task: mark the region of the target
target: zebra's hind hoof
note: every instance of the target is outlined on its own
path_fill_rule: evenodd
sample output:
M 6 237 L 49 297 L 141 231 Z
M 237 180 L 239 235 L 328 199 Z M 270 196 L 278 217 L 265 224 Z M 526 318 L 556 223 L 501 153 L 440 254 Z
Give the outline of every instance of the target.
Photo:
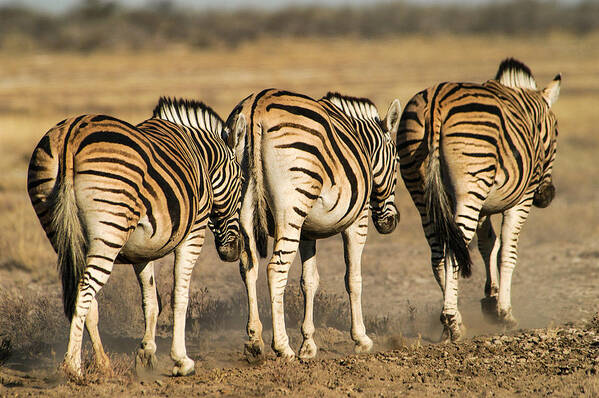
M 189 358 L 185 358 L 182 360 L 177 362 L 174 367 L 172 373 L 173 376 L 187 376 L 195 374 L 195 365 L 194 361 Z
M 139 349 L 135 359 L 135 371 L 138 376 L 152 371 L 157 368 L 157 359 L 155 354 L 151 353 L 147 353 L 143 350 Z
M 373 342 L 368 336 L 364 336 L 366 337 L 361 341 L 356 343 L 356 345 L 354 348 L 355 353 L 366 353 L 371 351 L 373 347 Z
M 277 357 L 279 357 L 287 361 L 293 361 L 295 358 L 295 354 L 293 350 L 288 346 L 287 346 L 280 349 L 275 349 L 273 348 L 276 353 Z
M 499 314 L 497 304 L 497 296 L 488 296 L 481 299 L 481 310 L 485 318 L 489 321 L 493 323 L 499 323 Z
M 314 358 L 316 356 L 318 349 L 313 339 L 308 339 L 303 342 L 299 352 L 299 358 L 303 360 L 310 359 Z
M 258 341 L 249 341 L 245 343 L 244 348 L 244 355 L 247 361 L 252 364 L 259 363 L 263 361 L 265 357 L 264 352 L 264 343 L 260 340 Z
M 498 321 L 505 327 L 509 330 L 514 329 L 518 326 L 518 322 L 516 318 L 512 315 L 512 311 L 510 307 L 509 309 L 505 310 L 500 310 L 498 314 Z

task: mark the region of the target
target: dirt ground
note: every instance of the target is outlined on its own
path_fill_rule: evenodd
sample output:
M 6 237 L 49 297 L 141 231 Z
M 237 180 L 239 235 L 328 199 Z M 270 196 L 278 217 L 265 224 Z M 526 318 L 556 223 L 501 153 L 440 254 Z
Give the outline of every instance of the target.
M 596 130 L 599 101 L 599 37 L 578 38 L 554 36 L 534 39 L 474 38 L 408 38 L 380 42 L 352 41 L 261 42 L 235 48 L 195 51 L 175 49 L 165 54 L 28 54 L 4 57 L 0 78 L 0 168 L 5 171 L 0 186 L 0 351 L 11 353 L 6 359 L 0 355 L 0 396 L 189 396 L 342 396 L 599 396 L 599 330 L 594 316 L 597 311 L 599 270 L 599 139 Z M 287 363 L 275 358 L 269 348 L 265 362 L 250 365 L 243 357 L 245 301 L 237 264 L 219 263 L 211 240 L 207 241 L 193 275 L 192 292 L 200 321 L 190 323 L 187 336 L 188 352 L 196 362 L 196 375 L 184 378 L 169 378 L 170 320 L 168 310 L 160 316 L 158 336 L 159 367 L 155 374 L 138 377 L 133 372 L 133 358 L 143 331 L 138 287 L 131 267 L 117 267 L 100 295 L 100 331 L 116 370 L 113 379 L 98 375 L 91 366 L 82 385 L 65 380 L 56 369 L 64 354 L 68 330 L 60 305 L 60 289 L 55 269 L 55 257 L 36 220 L 24 190 L 27 162 L 35 144 L 46 130 L 66 116 L 102 111 L 135 123 L 147 117 L 160 94 L 201 98 L 225 117 L 239 99 L 256 90 L 270 86 L 300 90 L 316 97 L 332 90 L 373 98 L 383 115 L 394 96 L 404 105 L 415 92 L 441 80 L 480 81 L 493 77 L 500 60 L 512 55 L 530 65 L 540 86 L 562 71 L 564 88 L 554 110 L 561 126 L 554 174 L 557 196 L 548 209 L 534 209 L 521 234 L 518 265 L 513 278 L 512 301 L 519 328 L 510 332 L 487 322 L 479 310 L 485 281 L 481 258 L 474 249 L 473 277 L 460 280 L 460 305 L 468 337 L 457 344 L 439 344 L 441 294 L 430 269 L 429 252 L 417 215 L 403 184 L 399 181 L 397 200 L 402 219 L 395 233 L 385 237 L 370 231 L 363 258 L 363 305 L 368 333 L 376 343 L 372 354 L 354 355 L 349 337 L 341 240 L 339 236 L 316 243 L 322 295 L 315 314 L 319 355 L 312 361 Z M 300 270 L 297 262 L 290 271 L 290 297 L 286 299 L 291 346 L 297 351 L 302 340 L 296 322 L 301 313 L 297 292 Z M 157 262 L 157 285 L 167 305 L 172 282 L 172 257 Z M 264 262 L 258 278 L 262 307 L 267 307 Z M 267 308 L 261 308 L 267 347 L 271 338 Z M 11 350 L 2 351 L 3 336 L 10 336 Z

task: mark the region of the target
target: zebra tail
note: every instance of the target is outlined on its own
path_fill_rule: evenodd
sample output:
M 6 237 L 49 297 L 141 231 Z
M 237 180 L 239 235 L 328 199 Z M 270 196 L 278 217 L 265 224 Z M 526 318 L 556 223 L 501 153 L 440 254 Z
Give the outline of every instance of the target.
M 260 257 L 265 258 L 267 255 L 268 233 L 266 210 L 267 206 L 266 202 L 263 176 L 262 151 L 261 147 L 262 133 L 262 127 L 258 124 L 252 127 L 252 140 L 253 144 L 252 153 L 252 164 L 251 171 L 254 184 L 254 198 L 255 202 L 254 213 L 254 233 L 257 247 Z
M 438 145 L 435 145 L 429 156 L 427 175 L 424 188 L 426 208 L 431 219 L 435 234 L 439 240 L 439 244 L 445 249 L 446 258 L 454 258 L 463 277 L 471 277 L 471 257 L 462 232 L 459 228 L 455 221 L 451 202 L 446 191 L 442 180 L 442 176 Z
M 52 209 L 51 224 L 51 230 L 54 231 L 53 244 L 57 251 L 58 257 L 58 267 L 62 282 L 64 312 L 68 319 L 72 320 L 75 310 L 79 282 L 82 278 L 86 266 L 87 241 L 83 224 L 80 218 L 73 185 L 72 155 L 67 152 L 67 156 L 62 157 L 70 166 L 65 164 L 64 160 L 59 160 L 59 169 L 56 184 L 48 199 L 49 208 Z M 66 144 L 64 150 L 67 151 Z

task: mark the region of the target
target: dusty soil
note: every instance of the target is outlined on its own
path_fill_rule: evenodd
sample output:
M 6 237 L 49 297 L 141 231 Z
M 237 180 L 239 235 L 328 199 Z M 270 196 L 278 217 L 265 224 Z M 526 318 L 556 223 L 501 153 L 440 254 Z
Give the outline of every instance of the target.
M 211 367 L 209 360 L 196 366 L 196 375 L 183 378 L 174 378 L 158 372 L 152 377 L 139 378 L 129 377 L 90 379 L 83 385 L 63 382 L 57 374 L 43 376 L 6 369 L 0 370 L 0 396 L 116 396 L 124 394 L 134 396 L 188 396 L 192 395 L 253 396 L 457 396 L 543 396 L 566 397 L 599 395 L 599 335 L 596 322 L 576 325 L 568 324 L 558 328 L 529 330 L 491 336 L 481 336 L 456 344 L 423 345 L 416 341 L 409 342 L 400 338 L 395 343 L 403 346 L 393 350 L 361 355 L 347 355 L 341 358 L 318 359 L 304 362 L 296 361 L 289 363 L 279 359 L 269 358 L 259 365 L 249 365 L 240 358 L 228 366 Z

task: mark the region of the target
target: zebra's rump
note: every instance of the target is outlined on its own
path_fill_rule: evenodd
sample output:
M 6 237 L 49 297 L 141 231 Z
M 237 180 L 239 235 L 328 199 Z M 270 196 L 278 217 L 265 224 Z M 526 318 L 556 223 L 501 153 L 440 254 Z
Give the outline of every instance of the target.
M 121 258 L 137 261 L 161 257 L 177 245 L 189 232 L 197 221 L 208 214 L 212 200 L 211 188 L 204 171 L 205 167 L 195 151 L 189 138 L 183 130 L 170 122 L 158 120 L 151 121 L 153 128 L 139 128 L 112 117 L 103 115 L 84 115 L 61 122 L 44 136 L 36 148 L 30 162 L 28 188 L 32 203 L 51 241 L 53 231 L 49 230 L 48 210 L 44 204 L 59 179 L 71 178 L 80 214 L 88 228 L 102 228 L 107 244 L 111 244 L 111 233 L 128 233 L 131 239 L 130 246 L 125 245 Z
M 482 212 L 488 214 L 501 211 L 516 204 L 531 187 L 539 184 L 541 174 L 538 165 L 543 149 L 534 125 L 534 117 L 524 112 L 523 106 L 511 89 L 494 82 L 489 82 L 483 85 L 467 83 L 442 83 L 416 94 L 406 106 L 397 139 L 401 171 L 407 186 L 413 181 L 424 178 L 430 151 L 437 145 L 446 168 L 444 174 L 447 182 L 457 184 L 468 184 L 486 191 Z M 528 94 L 517 93 L 522 97 Z

